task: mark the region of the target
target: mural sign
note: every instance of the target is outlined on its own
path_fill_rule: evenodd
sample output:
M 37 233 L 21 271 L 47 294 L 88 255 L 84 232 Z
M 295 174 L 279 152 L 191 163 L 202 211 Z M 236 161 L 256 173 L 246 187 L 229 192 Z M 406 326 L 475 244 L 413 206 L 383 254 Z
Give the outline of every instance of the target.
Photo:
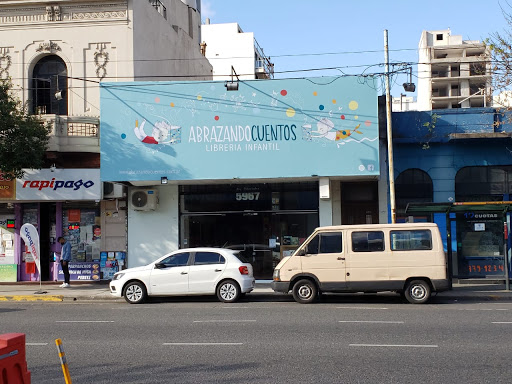
M 353 77 L 240 81 L 238 91 L 227 91 L 224 82 L 159 82 L 101 83 L 101 179 L 107 181 L 131 181 L 158 180 L 164 176 L 171 180 L 231 179 L 328 176 L 373 176 L 379 174 L 379 153 L 377 102 L 377 93 L 372 80 Z

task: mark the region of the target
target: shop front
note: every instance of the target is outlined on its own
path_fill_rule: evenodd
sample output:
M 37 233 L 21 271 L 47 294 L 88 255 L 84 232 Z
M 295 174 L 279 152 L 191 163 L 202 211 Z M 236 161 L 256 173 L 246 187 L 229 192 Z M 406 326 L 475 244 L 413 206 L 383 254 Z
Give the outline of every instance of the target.
M 491 201 L 487 202 L 424 203 L 412 203 L 407 206 L 406 212 L 412 215 L 429 215 L 442 213 L 444 222 L 438 222 L 445 242 L 445 248 L 447 253 L 449 274 L 452 278 L 465 279 L 494 279 L 504 280 L 508 288 L 510 278 L 512 274 L 510 233 L 510 213 L 512 209 L 512 201 Z
M 227 247 L 238 250 L 253 265 L 256 278 L 269 279 L 276 264 L 281 258 L 293 252 L 318 225 L 341 224 L 342 219 L 352 222 L 376 222 L 376 193 L 366 193 L 372 188 L 350 189 L 350 183 L 369 183 L 372 187 L 379 176 L 379 138 L 376 91 L 370 80 L 347 77 L 251 81 L 241 81 L 236 92 L 227 91 L 224 82 L 167 82 L 101 83 L 101 180 L 105 182 L 121 182 L 128 185 L 128 237 L 129 267 L 144 265 L 167 253 L 179 248 L 203 246 Z M 342 201 L 352 202 L 343 208 Z
M 224 247 L 239 250 L 243 257 L 253 265 L 255 277 L 259 279 L 271 279 L 274 268 L 282 257 L 294 251 L 319 224 L 319 190 L 317 182 L 296 183 L 232 184 L 200 186 L 180 186 L 181 228 L 181 245 L 192 247 L 203 246 Z
M 2 245 L 0 249 L 4 256 L 0 260 L 4 272 L 0 274 L 0 281 L 55 281 L 64 280 L 57 254 L 62 249 L 57 240 L 62 235 L 72 244 L 72 259 L 70 266 L 73 280 L 99 280 L 99 268 L 101 237 L 100 214 L 100 205 L 101 193 L 98 169 L 42 169 L 40 170 L 27 170 L 23 179 L 17 179 L 13 189 L 14 198 L 8 203 L 3 203 L 4 220 L 10 224 L 10 228 L 2 229 Z M 35 260 L 20 236 L 20 229 L 22 224 L 33 224 L 39 233 L 40 271 L 36 268 Z M 9 265 L 11 271 L 7 274 L 5 265 Z M 94 268 L 95 263 L 98 267 Z

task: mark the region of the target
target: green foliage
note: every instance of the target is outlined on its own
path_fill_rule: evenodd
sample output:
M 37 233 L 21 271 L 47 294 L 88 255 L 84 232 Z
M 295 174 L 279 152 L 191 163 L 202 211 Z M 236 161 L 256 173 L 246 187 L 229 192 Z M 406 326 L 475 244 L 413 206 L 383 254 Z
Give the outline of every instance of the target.
M 511 6 L 507 1 L 506 3 L 507 9 L 500 5 L 503 16 L 508 25 L 508 28 L 502 32 L 494 32 L 491 36 L 484 40 L 490 53 L 491 57 L 493 77 L 493 88 L 497 91 L 504 91 L 511 88 L 512 82 L 512 16 L 510 12 Z M 510 100 L 504 104 L 509 105 Z
M 431 120 L 432 121 L 423 123 L 423 126 L 428 128 L 428 132 L 425 136 L 426 140 L 425 142 L 421 143 L 423 149 L 425 150 L 430 148 L 430 141 L 434 135 L 437 122 L 438 117 L 439 118 L 438 114 L 435 113 L 431 115 Z
M 12 85 L 8 80 L 0 80 L 0 169 L 4 174 L 8 174 L 16 178 L 23 177 L 24 173 L 23 168 L 30 169 L 38 169 L 42 168 L 44 161 L 44 156 L 47 149 L 51 126 L 47 123 L 42 122 L 38 116 L 29 115 L 18 99 L 14 98 L 10 90 Z

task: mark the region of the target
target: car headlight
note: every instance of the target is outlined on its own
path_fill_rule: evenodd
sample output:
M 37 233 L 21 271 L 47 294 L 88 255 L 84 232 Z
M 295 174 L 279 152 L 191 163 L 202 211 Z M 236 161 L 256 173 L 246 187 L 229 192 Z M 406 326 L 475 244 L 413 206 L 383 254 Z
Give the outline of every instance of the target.
M 112 280 L 117 280 L 123 277 L 125 273 L 117 273 L 113 276 Z
M 280 271 L 279 269 L 275 269 L 273 273 L 273 280 L 276 281 L 280 281 Z

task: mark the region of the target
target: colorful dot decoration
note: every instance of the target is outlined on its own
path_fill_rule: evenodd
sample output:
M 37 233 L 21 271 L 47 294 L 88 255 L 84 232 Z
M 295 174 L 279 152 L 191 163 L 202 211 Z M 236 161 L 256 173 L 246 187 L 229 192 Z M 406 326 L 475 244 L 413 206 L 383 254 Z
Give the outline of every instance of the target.
M 285 90 L 281 90 L 280 94 L 283 96 L 286 96 L 287 95 L 287 91 Z
M 170 104 L 171 107 L 175 107 L 175 105 L 172 101 Z
M 125 137 L 127 137 L 125 133 L 124 133 L 122 134 L 121 135 L 121 139 L 123 139 L 123 140 L 127 138 Z
M 343 120 L 345 120 L 345 115 L 341 115 L 340 119 L 341 118 Z
M 154 101 L 156 102 L 154 103 L 160 103 L 160 98 L 159 97 L 155 97 Z
M 319 110 L 322 110 L 320 111 L 324 110 L 325 106 L 324 108 L 324 105 L 319 105 Z
M 201 101 L 202 99 L 202 95 L 197 95 L 197 100 Z
M 286 112 L 286 115 L 289 117 L 294 117 L 296 113 L 294 109 L 292 108 L 288 108 Z
M 365 121 L 365 126 L 369 127 L 371 124 L 372 123 L 368 120 Z
M 220 117 L 219 116 L 215 116 L 214 118 L 217 122 L 218 121 Z
M 337 102 L 336 98 L 335 100 L 334 98 L 332 101 L 333 104 L 336 104 Z
M 350 110 L 354 110 L 358 109 L 358 102 L 356 101 L 351 101 L 349 104 L 349 108 Z
M 313 93 L 313 96 L 317 96 L 318 94 L 315 90 Z

